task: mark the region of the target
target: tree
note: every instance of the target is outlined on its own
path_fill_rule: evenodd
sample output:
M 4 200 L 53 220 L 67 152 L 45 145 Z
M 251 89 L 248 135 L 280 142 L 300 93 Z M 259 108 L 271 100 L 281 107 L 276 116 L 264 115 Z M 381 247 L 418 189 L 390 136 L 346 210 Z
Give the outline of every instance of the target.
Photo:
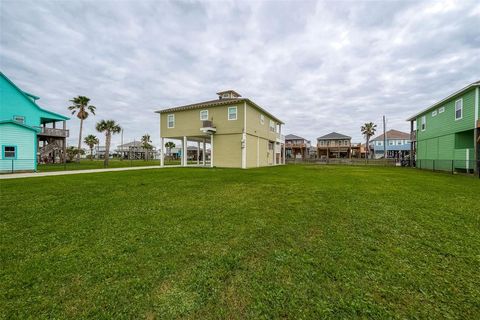
M 142 147 L 145 151 L 145 160 L 148 161 L 149 154 L 149 150 L 153 149 L 152 148 L 152 146 L 150 143 L 152 142 L 149 134 L 144 134 L 141 139 Z
M 165 143 L 165 148 L 166 148 L 168 152 L 167 151 L 168 156 L 171 156 L 171 149 L 174 148 L 175 148 L 175 144 L 173 142 L 169 141 L 170 142 Z
M 104 132 L 106 140 L 105 141 L 105 149 L 104 166 L 106 167 L 108 166 L 109 158 L 109 154 L 112 134 L 116 134 L 121 132 L 121 127 L 113 120 L 102 120 L 96 124 L 96 130 L 99 132 Z
M 76 147 L 72 146 L 71 146 L 66 149 L 66 154 L 68 161 L 68 162 L 72 162 L 75 157 L 78 156 L 85 154 L 85 151 L 82 149 L 77 149 Z
M 368 122 L 370 123 L 365 123 L 361 128 L 361 133 L 365 136 L 366 140 L 366 158 L 367 160 L 369 156 L 370 146 L 369 147 L 370 138 L 375 134 L 377 125 L 376 125 L 372 122 Z
M 71 111 L 73 116 L 77 112 L 77 116 L 80 120 L 79 138 L 78 143 L 78 149 L 81 149 L 82 135 L 83 125 L 83 121 L 88 118 L 90 111 L 94 116 L 95 114 L 96 107 L 89 104 L 90 99 L 85 96 L 77 96 L 70 100 L 73 104 L 67 108 Z M 77 161 L 80 161 L 80 154 L 77 154 Z
M 90 159 L 93 160 L 93 149 L 95 145 L 99 144 L 99 140 L 95 135 L 89 134 L 91 135 L 86 136 L 84 140 L 84 143 L 88 145 L 90 149 Z

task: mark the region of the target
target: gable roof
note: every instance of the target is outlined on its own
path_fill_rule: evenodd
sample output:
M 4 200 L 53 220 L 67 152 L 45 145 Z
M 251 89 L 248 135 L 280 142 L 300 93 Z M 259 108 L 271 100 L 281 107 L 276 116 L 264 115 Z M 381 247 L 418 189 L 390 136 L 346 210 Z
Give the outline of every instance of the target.
M 410 135 L 407 133 L 392 129 L 392 130 L 387 131 L 386 134 L 388 140 L 410 140 Z M 383 141 L 384 137 L 384 135 L 382 134 L 373 139 L 370 141 Z
M 334 132 L 327 134 L 323 136 L 317 138 L 317 140 L 326 140 L 343 139 L 351 139 L 351 137 L 349 136 Z
M 285 140 L 308 140 L 304 138 L 293 134 L 288 134 L 285 136 Z
M 18 91 L 21 95 L 25 97 L 25 99 L 35 107 L 41 111 L 46 113 L 54 117 L 61 118 L 58 120 L 68 120 L 71 118 L 43 109 L 34 101 L 39 99 L 39 97 L 23 91 L 12 81 L 2 72 L 0 70 L 0 75 Z
M 411 121 L 416 120 L 417 117 L 433 109 L 451 99 L 466 92 L 467 91 L 475 87 L 480 87 L 480 80 L 475 82 L 474 82 L 459 90 L 455 92 L 443 99 L 437 102 L 429 107 L 407 119 L 407 121 Z
M 31 130 L 35 132 L 39 132 L 40 130 L 15 121 L 13 120 L 2 120 L 4 121 L 0 121 L 0 125 L 5 124 L 12 124 L 23 127 L 26 129 L 27 129 Z
M 226 105 L 235 104 L 241 102 L 245 102 L 249 104 L 259 110 L 263 112 L 273 119 L 282 124 L 285 123 L 249 99 L 247 98 L 223 98 L 219 99 L 212 100 L 191 104 L 180 106 L 168 108 L 156 111 L 155 112 L 160 114 L 164 113 L 180 111 L 188 110 L 197 109 L 208 107 L 222 106 Z

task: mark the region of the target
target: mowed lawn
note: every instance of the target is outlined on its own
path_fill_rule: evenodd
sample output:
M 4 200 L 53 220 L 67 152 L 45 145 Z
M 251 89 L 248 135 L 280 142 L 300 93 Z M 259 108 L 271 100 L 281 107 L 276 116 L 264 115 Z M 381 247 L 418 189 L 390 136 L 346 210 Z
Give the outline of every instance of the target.
M 68 170 L 75 170 L 98 169 L 104 169 L 104 160 L 93 160 L 83 159 L 79 162 L 76 161 L 64 163 L 46 164 L 39 164 L 37 167 L 37 171 L 40 172 L 61 171 Z M 110 159 L 108 168 L 136 167 L 141 166 L 160 166 L 160 160 L 126 160 Z M 180 160 L 174 161 L 166 161 L 165 164 L 168 165 L 180 165 Z
M 288 318 L 292 319 L 345 318 L 439 318 L 479 319 L 480 312 L 480 179 L 428 172 L 404 168 L 291 165 L 250 170 L 220 169 L 174 168 L 8 180 L 1 180 L 1 217 L 0 318 L 129 318 L 133 319 Z

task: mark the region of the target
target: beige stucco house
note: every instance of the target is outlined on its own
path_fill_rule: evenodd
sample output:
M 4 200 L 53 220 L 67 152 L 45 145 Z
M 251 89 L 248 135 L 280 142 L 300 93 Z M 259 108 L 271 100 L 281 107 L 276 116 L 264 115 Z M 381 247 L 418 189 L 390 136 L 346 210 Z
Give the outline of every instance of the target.
M 160 116 L 160 130 L 161 146 L 165 145 L 166 140 L 180 140 L 182 150 L 181 165 L 187 166 L 187 149 L 188 145 L 196 145 L 199 151 L 198 165 L 217 167 L 248 168 L 285 164 L 285 142 L 284 137 L 281 133 L 283 122 L 247 98 L 242 98 L 235 90 L 217 92 L 218 98 L 214 100 L 174 107 L 156 111 Z M 206 156 L 203 160 L 200 154 L 207 154 L 199 150 L 206 150 L 207 146 L 211 150 L 209 160 Z M 164 165 L 163 147 L 161 153 L 161 165 Z

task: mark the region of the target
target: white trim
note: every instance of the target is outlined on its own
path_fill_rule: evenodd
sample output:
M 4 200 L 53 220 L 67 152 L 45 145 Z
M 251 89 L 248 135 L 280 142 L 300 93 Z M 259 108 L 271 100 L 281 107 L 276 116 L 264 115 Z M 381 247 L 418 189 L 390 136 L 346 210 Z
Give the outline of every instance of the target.
M 438 109 L 438 113 L 440 114 L 444 112 L 445 112 L 445 107 L 441 107 Z
M 246 169 L 247 165 L 247 138 L 246 134 L 247 126 L 247 120 L 246 111 L 247 107 L 246 106 L 246 102 L 244 102 L 244 115 L 243 113 L 244 121 L 244 126 L 242 134 L 241 148 L 242 154 L 242 163 L 241 165 L 243 169 Z
M 238 119 L 238 110 L 237 106 L 231 106 L 233 107 L 228 107 L 227 112 L 227 119 L 230 121 L 234 121 Z M 235 117 L 234 119 L 230 119 L 230 109 L 235 109 Z
M 437 110 L 433 110 L 431 116 L 432 114 L 432 118 L 433 117 L 437 116 L 438 112 Z
M 200 121 L 204 121 L 208 120 L 209 116 L 209 114 L 208 110 L 200 110 L 199 114 L 200 120 Z M 206 118 L 204 119 L 202 119 L 202 113 L 205 112 L 206 112 Z
M 463 118 L 463 98 L 459 98 L 461 99 L 456 100 L 454 104 L 455 116 L 455 121 L 462 120 Z M 462 111 L 461 112 L 461 115 L 458 119 L 457 116 L 457 102 L 461 101 L 459 102 L 461 102 L 460 108 L 458 110 Z
M 167 117 L 167 128 L 174 128 L 175 126 L 175 114 L 168 114 Z M 170 124 L 169 117 L 172 116 L 173 118 L 173 126 L 170 126 Z
M 467 172 L 469 171 L 469 167 L 470 155 L 470 149 L 467 148 L 466 151 L 466 168 Z
M 426 115 L 424 115 L 421 117 L 421 121 L 420 125 L 421 131 L 425 131 L 426 129 L 426 125 L 427 123 L 426 119 Z M 383 141 L 382 144 L 383 146 Z M 424 128 L 423 126 L 424 124 Z
M 480 99 L 479 95 L 480 89 L 478 88 L 476 89 L 475 102 L 475 109 L 474 107 L 475 113 L 475 119 L 474 128 L 476 128 L 478 120 L 479 120 L 479 110 L 480 106 L 479 103 Z

